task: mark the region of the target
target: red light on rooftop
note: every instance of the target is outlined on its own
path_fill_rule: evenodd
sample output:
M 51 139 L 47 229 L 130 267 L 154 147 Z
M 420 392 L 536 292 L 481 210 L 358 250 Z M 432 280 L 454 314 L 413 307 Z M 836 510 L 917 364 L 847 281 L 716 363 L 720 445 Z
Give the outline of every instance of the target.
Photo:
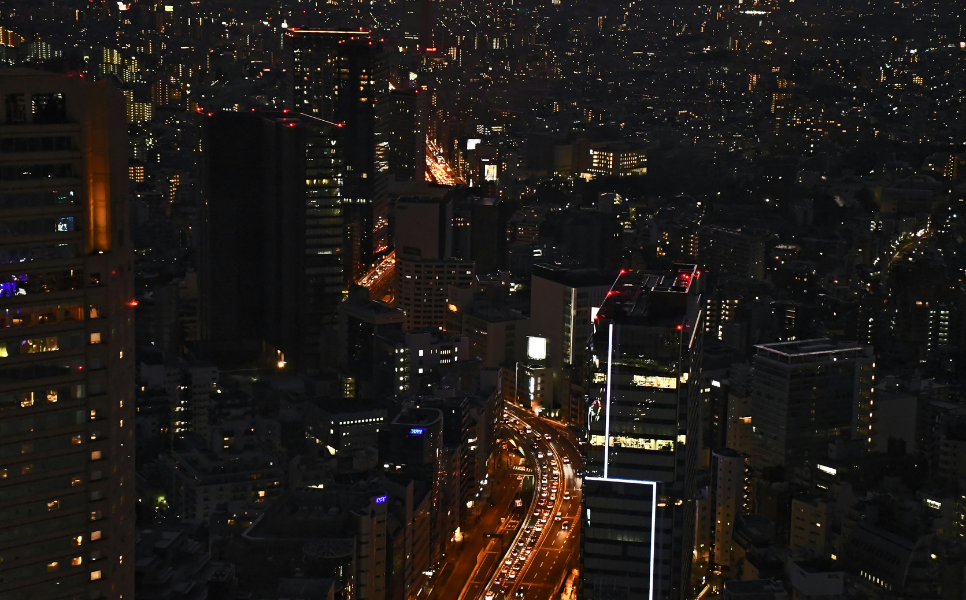
M 127 304 L 128 306 L 133 307 L 139 306 L 138 305 L 139 303 L 137 299 L 132 299 Z
M 677 330 L 680 331 L 683 329 L 683 326 L 679 324 L 676 327 Z

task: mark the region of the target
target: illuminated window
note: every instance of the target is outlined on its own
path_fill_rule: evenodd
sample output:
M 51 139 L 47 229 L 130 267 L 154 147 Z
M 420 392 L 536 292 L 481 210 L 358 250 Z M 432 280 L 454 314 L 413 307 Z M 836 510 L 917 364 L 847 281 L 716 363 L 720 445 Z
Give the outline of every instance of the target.
M 92 451 L 91 456 L 91 460 L 100 460 L 102 457 L 102 452 L 99 450 L 95 450 L 97 451 Z
M 91 533 L 90 537 L 91 541 L 95 541 L 101 539 L 102 535 L 102 531 L 96 531 Z
M 71 483 L 72 487 L 75 486 L 81 485 L 83 482 L 81 478 L 76 476 L 71 478 Z
M 8 352 L 6 343 L 0 343 L 0 358 L 4 358 L 8 357 Z
M 46 391 L 46 398 L 48 403 L 56 403 L 58 400 L 58 391 L 54 389 L 51 389 Z
M 47 506 L 48 510 L 50 511 L 58 509 L 60 506 L 60 504 L 58 500 L 48 501 Z
M 95 571 L 91 572 L 91 581 L 93 581 L 101 579 L 101 571 L 97 570 L 99 571 Z
M 47 570 L 48 572 L 52 572 L 58 570 L 60 564 L 56 561 L 47 564 Z
M 71 538 L 71 545 L 75 547 L 77 546 L 81 546 L 83 542 L 83 538 L 82 534 L 77 536 Z
M 643 387 L 648 387 L 664 389 L 676 389 L 677 385 L 677 379 L 672 377 L 650 376 L 634 375 L 632 383 L 634 386 Z
M 30 354 L 47 352 L 59 350 L 58 339 L 56 335 L 43 338 L 37 338 L 25 339 L 21 344 L 21 353 L 26 354 Z
M 82 557 L 78 556 L 71 559 L 71 565 L 74 566 L 80 566 L 82 563 Z
M 94 332 L 90 334 L 90 343 L 93 344 L 97 344 L 101 343 L 102 339 L 101 338 L 101 334 L 98 332 Z

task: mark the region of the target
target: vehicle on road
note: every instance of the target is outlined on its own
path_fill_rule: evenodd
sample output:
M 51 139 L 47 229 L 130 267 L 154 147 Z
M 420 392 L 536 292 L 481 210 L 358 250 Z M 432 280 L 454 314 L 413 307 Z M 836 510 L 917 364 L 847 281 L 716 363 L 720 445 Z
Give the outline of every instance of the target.
M 529 586 L 525 585 L 521 585 L 517 590 L 514 595 L 515 598 L 525 598 L 526 594 L 529 590 Z

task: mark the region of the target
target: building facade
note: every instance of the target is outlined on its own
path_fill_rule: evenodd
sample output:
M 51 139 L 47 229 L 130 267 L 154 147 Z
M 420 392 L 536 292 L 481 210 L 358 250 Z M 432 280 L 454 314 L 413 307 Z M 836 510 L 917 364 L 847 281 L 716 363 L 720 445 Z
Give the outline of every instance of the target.
M 296 368 L 318 369 L 324 359 L 329 364 L 337 359 L 338 309 L 346 290 L 344 226 L 345 216 L 342 194 L 344 163 L 338 125 L 310 116 L 287 113 L 259 113 L 243 114 L 224 112 L 209 118 L 206 125 L 205 202 L 202 212 L 202 263 L 200 271 L 202 336 L 207 341 L 235 348 L 245 342 L 259 347 L 263 341 L 282 353 L 282 360 Z
M 132 246 L 128 231 L 127 154 L 124 96 L 105 82 L 89 85 L 83 79 L 10 68 L 0 74 L 0 149 L 0 452 L 0 589 L 10 598 L 134 598 L 134 363 Z
M 784 465 L 790 469 L 808 458 L 821 459 L 828 455 L 828 444 L 838 439 L 859 439 L 871 446 L 875 435 L 873 428 L 875 407 L 872 399 L 874 362 L 875 358 L 871 347 L 822 339 L 813 339 L 756 346 L 756 353 L 753 358 L 751 383 L 753 439 L 752 463 L 756 466 Z
M 345 269 L 353 280 L 368 269 L 374 258 L 373 236 L 375 219 L 374 209 L 378 195 L 387 193 L 381 176 L 388 167 L 384 164 L 377 165 L 376 149 L 385 133 L 377 126 L 376 109 L 377 100 L 384 102 L 388 86 L 387 74 L 382 67 L 382 44 L 369 31 L 335 30 L 293 30 L 289 32 L 292 50 L 293 107 L 296 111 L 340 124 L 344 151 L 345 168 L 342 195 L 347 228 Z
M 701 303 L 696 265 L 675 264 L 665 272 L 623 272 L 616 280 L 597 313 L 588 353 L 587 424 L 589 443 L 585 458 L 586 478 L 583 486 L 581 597 L 590 600 L 611 598 L 679 600 L 687 597 L 694 542 L 695 497 L 695 470 L 698 446 L 698 400 L 702 350 Z

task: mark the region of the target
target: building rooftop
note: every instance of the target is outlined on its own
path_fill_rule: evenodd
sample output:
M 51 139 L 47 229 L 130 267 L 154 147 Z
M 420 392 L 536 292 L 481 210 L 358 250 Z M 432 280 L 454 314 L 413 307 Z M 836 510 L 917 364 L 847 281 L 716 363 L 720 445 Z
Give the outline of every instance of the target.
M 782 362 L 806 362 L 810 359 L 823 360 L 829 358 L 854 358 L 860 356 L 872 356 L 872 348 L 852 342 L 835 342 L 826 338 L 810 339 L 759 345 L 755 346 L 757 351 L 755 355 Z
M 595 269 L 569 268 L 565 266 L 552 264 L 535 264 L 532 269 L 533 276 L 552 281 L 572 288 L 610 285 L 616 280 L 615 274 Z
M 441 421 L 443 417 L 442 412 L 436 408 L 421 408 L 407 407 L 400 412 L 392 421 L 392 425 L 419 426 L 431 425 Z
M 758 580 L 728 581 L 724 582 L 725 597 L 740 597 L 745 598 L 750 597 L 757 598 L 784 597 L 787 593 L 781 583 L 775 580 L 769 579 L 760 579 Z
M 310 540 L 315 546 L 303 550 L 318 556 L 333 557 L 351 554 L 355 549 L 354 534 L 345 518 L 349 513 L 366 514 L 374 499 L 382 498 L 384 503 L 389 495 L 378 479 L 347 485 L 328 486 L 324 489 L 310 488 L 293 490 L 283 495 L 250 526 L 243 535 L 247 538 L 264 538 Z
M 687 295 L 691 292 L 692 284 L 701 276 L 695 264 L 675 264 L 665 271 L 623 271 L 614 283 L 597 314 L 597 319 L 632 325 L 670 325 L 676 323 L 681 327 L 688 310 Z
M 336 584 L 335 580 L 330 579 L 297 577 L 295 578 L 283 578 L 279 580 L 279 585 L 276 592 L 276 597 L 280 600 L 284 599 L 299 600 L 325 600 L 333 595 Z

